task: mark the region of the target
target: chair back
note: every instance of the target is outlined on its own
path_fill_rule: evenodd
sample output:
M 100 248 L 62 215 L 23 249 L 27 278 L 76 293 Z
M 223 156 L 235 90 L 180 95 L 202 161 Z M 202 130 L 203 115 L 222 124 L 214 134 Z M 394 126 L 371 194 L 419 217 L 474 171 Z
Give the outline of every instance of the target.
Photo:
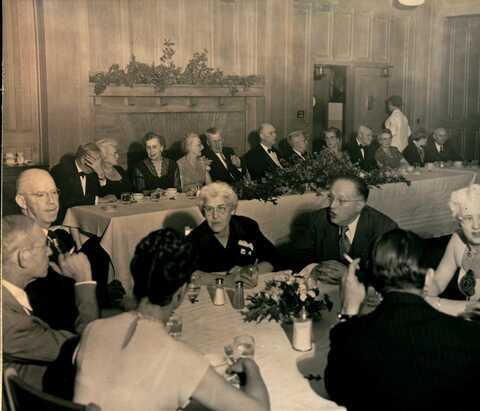
M 52 395 L 44 393 L 28 384 L 21 379 L 13 368 L 8 368 L 5 372 L 4 379 L 7 396 L 7 401 L 11 411 L 29 411 L 33 410 L 50 411 L 100 411 L 100 408 L 94 404 L 82 405 L 56 397 Z

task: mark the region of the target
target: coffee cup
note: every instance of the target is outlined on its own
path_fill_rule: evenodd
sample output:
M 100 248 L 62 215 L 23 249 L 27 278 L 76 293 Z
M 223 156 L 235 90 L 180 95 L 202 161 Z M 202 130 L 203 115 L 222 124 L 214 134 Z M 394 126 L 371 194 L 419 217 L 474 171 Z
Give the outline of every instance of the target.
M 428 171 L 432 171 L 434 168 L 435 167 L 433 163 L 429 162 L 428 164 L 427 162 L 425 166 Z
M 137 202 L 139 202 L 143 201 L 144 197 L 143 193 L 134 193 L 132 196 L 133 200 Z
M 407 167 L 407 171 L 410 173 L 412 173 L 414 170 L 415 169 L 414 166 L 410 165 Z
M 170 199 L 175 199 L 177 194 L 177 189 L 175 188 L 167 188 L 165 192 L 166 196 Z

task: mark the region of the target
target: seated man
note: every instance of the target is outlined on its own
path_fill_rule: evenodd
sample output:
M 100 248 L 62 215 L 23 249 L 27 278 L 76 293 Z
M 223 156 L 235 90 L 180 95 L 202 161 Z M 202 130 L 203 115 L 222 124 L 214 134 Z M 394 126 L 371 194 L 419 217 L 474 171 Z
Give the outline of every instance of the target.
M 317 279 L 331 283 L 338 283 L 346 270 L 345 260 L 345 253 L 352 258 L 360 258 L 363 272 L 367 266 L 371 248 L 376 239 L 384 233 L 397 227 L 396 223 L 380 212 L 366 205 L 369 192 L 368 186 L 361 178 L 353 176 L 339 176 L 332 181 L 329 194 L 330 204 L 328 208 L 321 209 L 310 215 L 306 227 L 306 231 L 299 234 L 293 245 L 295 257 L 303 265 L 313 263 L 319 263 L 314 269 L 312 273 Z
M 265 123 L 260 126 L 258 132 L 260 139 L 260 144 L 257 145 L 249 150 L 243 157 L 243 162 L 245 165 L 252 180 L 261 181 L 267 172 L 275 170 L 279 168 L 283 168 L 280 162 L 280 153 L 274 147 L 276 140 L 276 130 L 271 124 Z
M 75 320 L 78 314 L 75 304 L 73 282 L 72 280 L 63 276 L 58 264 L 59 255 L 75 251 L 76 245 L 70 233 L 61 227 L 52 225 L 57 218 L 59 207 L 59 193 L 54 181 L 48 172 L 44 170 L 32 168 L 21 173 L 17 179 L 15 199 L 23 214 L 34 219 L 42 229 L 48 240 L 50 265 L 47 276 L 31 282 L 27 285 L 26 290 L 35 315 L 39 317 L 53 328 L 73 331 Z M 115 283 L 107 287 L 109 260 L 108 255 L 99 244 L 97 237 L 92 237 L 84 243 L 80 250 L 88 257 L 92 270 L 92 276 L 98 283 L 99 299 L 102 305 L 110 304 L 123 296 L 124 290 Z
M 242 167 L 240 158 L 234 154 L 233 149 L 223 146 L 223 137 L 221 131 L 214 127 L 206 130 L 207 146 L 203 152 L 204 156 L 208 159 L 211 160 L 209 173 L 212 181 L 223 181 L 227 183 L 232 184 L 241 179 L 242 175 Z
M 349 156 L 352 163 L 357 164 L 363 169 L 367 171 L 377 168 L 377 164 L 375 159 L 375 155 L 378 145 L 373 140 L 372 130 L 364 125 L 359 126 L 356 138 L 345 146 L 345 150 Z
M 237 196 L 230 186 L 221 182 L 216 182 L 203 187 L 200 192 L 200 209 L 206 220 L 191 232 L 190 237 L 199 254 L 199 259 L 195 276 L 202 278 L 202 282 L 213 284 L 218 276 L 225 276 L 225 286 L 234 286 L 236 280 L 243 280 L 246 286 L 254 286 L 256 280 L 245 271 L 241 271 L 244 266 L 257 268 L 259 273 L 271 272 L 279 267 L 279 258 L 275 246 L 263 235 L 255 221 L 247 217 L 234 215 L 238 200 Z
M 432 137 L 427 142 L 425 148 L 425 163 L 441 161 L 443 162 L 450 161 L 461 161 L 462 157 L 458 154 L 453 145 L 449 140 L 449 136 L 445 128 L 437 128 L 433 133 Z
M 13 367 L 21 378 L 38 389 L 42 389 L 42 378 L 48 364 L 56 360 L 63 343 L 76 334 L 66 330 L 55 330 L 33 314 L 29 299 L 25 292 L 26 285 L 34 279 L 46 277 L 49 265 L 49 249 L 45 235 L 40 226 L 27 216 L 19 215 L 13 215 L 2 218 L 2 254 L 3 294 L 2 304 L 3 348 L 4 368 Z M 75 283 L 75 299 L 79 314 L 75 324 L 75 331 L 80 334 L 87 324 L 98 317 L 98 310 L 95 293 L 96 284 L 92 279 L 90 265 L 86 256 L 82 252 L 73 254 L 60 254 L 59 265 L 64 275 L 70 277 Z
M 383 295 L 383 301 L 372 313 L 362 316 L 357 316 L 365 295 L 365 286 L 359 282 L 355 272 L 358 260 L 352 263 L 342 281 L 340 323 L 330 330 L 330 349 L 325 375 L 325 386 L 332 400 L 347 407 L 348 411 L 365 410 L 378 411 L 431 410 L 445 411 L 474 409 L 477 402 L 475 395 L 480 377 L 480 324 L 440 313 L 423 299 L 423 289 L 433 279 L 433 271 L 424 264 L 427 252 L 424 242 L 413 233 L 397 229 L 383 235 L 374 248 L 371 280 L 376 290 Z
M 289 146 L 289 150 L 286 159 L 291 163 L 295 163 L 303 161 L 306 161 L 310 154 L 307 151 L 307 140 L 302 130 L 297 130 L 289 133 L 287 137 L 287 141 Z
M 425 150 L 424 148 L 427 141 L 427 137 L 426 130 L 422 128 L 418 128 L 420 129 L 414 131 L 410 138 L 408 145 L 402 153 L 405 159 L 410 165 L 414 166 L 423 167 L 425 163 Z
M 115 199 L 113 195 L 106 196 L 101 200 L 98 198 L 103 196 L 103 188 L 106 186 L 107 182 L 101 163 L 101 153 L 98 147 L 93 143 L 88 143 L 78 147 L 75 158 L 68 158 L 56 165 L 51 170 L 51 174 L 60 192 L 60 208 L 57 219 L 57 224 L 62 224 L 67 210 L 71 207 L 82 205 L 93 205 L 100 201 L 109 201 Z

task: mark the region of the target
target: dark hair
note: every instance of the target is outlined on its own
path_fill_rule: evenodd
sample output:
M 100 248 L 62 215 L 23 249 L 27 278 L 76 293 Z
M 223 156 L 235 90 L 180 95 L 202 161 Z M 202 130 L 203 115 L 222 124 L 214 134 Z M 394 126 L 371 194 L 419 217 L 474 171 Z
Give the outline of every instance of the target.
M 159 141 L 160 145 L 162 145 L 163 148 L 166 148 L 166 144 L 165 137 L 162 136 L 155 133 L 156 132 L 149 131 L 151 132 L 147 132 L 143 138 L 143 143 L 146 144 L 146 142 L 155 138 Z
M 205 133 L 208 135 L 215 135 L 219 133 L 221 131 L 216 127 L 212 127 L 208 129 L 207 129 Z
M 138 301 L 145 297 L 149 298 L 150 303 L 162 306 L 168 305 L 176 291 L 186 283 L 190 281 L 191 276 L 195 268 L 196 255 L 191 242 L 171 229 L 167 228 L 153 231 L 140 241 L 136 247 L 134 256 L 130 264 L 130 268 L 134 282 L 133 292 Z
M 340 140 L 342 139 L 342 134 L 340 130 L 338 128 L 334 127 L 328 127 L 324 132 L 324 137 L 327 132 L 329 132 L 334 133 L 336 138 Z
M 412 232 L 399 229 L 395 229 L 384 234 L 379 238 L 374 246 L 372 256 L 372 274 L 370 280 L 375 289 L 380 292 L 388 291 L 390 289 L 401 289 L 413 287 L 419 289 L 423 288 L 425 280 L 425 276 L 428 266 L 425 260 L 425 243 L 419 236 Z
M 78 146 L 75 156 L 75 158 L 80 159 L 86 157 L 87 154 L 92 153 L 96 153 L 101 154 L 101 152 L 99 148 L 96 144 L 92 142 L 89 142 Z
M 393 138 L 393 135 L 390 129 L 386 128 L 382 129 L 380 133 L 379 134 L 379 135 L 384 134 L 386 134 L 391 135 L 389 136 Z
M 412 140 L 416 141 L 427 138 L 427 132 L 425 128 L 420 127 L 420 128 L 417 129 L 412 133 L 411 138 Z
M 361 178 L 357 176 L 353 175 L 347 175 L 349 174 L 345 175 L 334 176 L 330 183 L 330 186 L 334 184 L 336 181 L 340 180 L 344 180 L 349 181 L 354 184 L 357 192 L 364 200 L 365 202 L 368 200 L 369 192 L 369 188 L 365 181 Z

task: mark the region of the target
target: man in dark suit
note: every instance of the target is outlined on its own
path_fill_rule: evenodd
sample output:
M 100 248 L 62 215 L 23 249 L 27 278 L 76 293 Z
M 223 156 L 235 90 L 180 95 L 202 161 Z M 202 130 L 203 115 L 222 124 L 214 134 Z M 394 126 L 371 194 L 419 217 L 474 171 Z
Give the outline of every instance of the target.
M 68 208 L 81 205 L 93 205 L 102 201 L 107 202 L 114 198 L 111 196 L 105 196 L 101 201 L 100 199 L 103 195 L 103 188 L 107 183 L 105 175 L 101 165 L 101 153 L 97 146 L 93 143 L 88 143 L 83 145 L 79 146 L 75 158 L 68 158 L 56 165 L 51 170 L 51 174 L 60 192 L 60 208 L 57 219 L 57 224 L 62 224 L 64 218 Z
M 425 163 L 441 161 L 443 162 L 450 161 L 461 161 L 462 157 L 458 154 L 453 145 L 449 141 L 449 137 L 447 131 L 443 128 L 437 128 L 433 133 L 431 139 L 428 140 L 425 149 Z
M 289 147 L 289 151 L 285 157 L 290 163 L 294 164 L 300 162 L 306 161 L 309 157 L 309 153 L 307 151 L 307 140 L 303 131 L 301 130 L 297 130 L 288 134 L 287 140 Z
M 206 130 L 206 141 L 207 145 L 203 152 L 204 156 L 211 160 L 209 173 L 213 181 L 223 181 L 227 183 L 232 184 L 241 179 L 242 175 L 242 167 L 240 158 L 236 156 L 232 148 L 226 147 L 223 146 L 223 137 L 220 131 L 215 127 Z
M 360 124 L 356 137 L 344 147 L 349 156 L 352 163 L 357 164 L 363 169 L 367 171 L 377 168 L 377 164 L 375 158 L 375 153 L 378 145 L 373 140 L 372 129 Z
M 424 147 L 427 141 L 427 135 L 425 129 L 420 128 L 411 135 L 410 140 L 406 148 L 402 153 L 404 157 L 410 165 L 423 167 L 425 163 L 425 151 Z
M 59 256 L 76 251 L 76 244 L 70 233 L 60 226 L 51 226 L 57 218 L 59 207 L 59 193 L 54 181 L 48 172 L 44 170 L 32 168 L 21 173 L 17 180 L 17 193 L 15 199 L 23 214 L 34 219 L 42 229 L 48 240 L 50 264 L 47 277 L 37 279 L 29 283 L 26 288 L 34 313 L 53 328 L 73 331 L 78 313 L 75 305 L 73 281 L 62 273 L 58 263 Z M 86 241 L 80 249 L 88 258 L 91 265 L 93 278 L 98 282 L 98 292 L 101 305 L 111 304 L 123 296 L 124 290 L 115 282 L 107 287 L 109 260 L 108 254 L 101 247 L 96 236 Z
M 37 278 L 46 277 L 49 265 L 49 250 L 44 233 L 39 225 L 29 217 L 21 215 L 13 215 L 2 218 L 2 296 L 3 364 L 4 368 L 13 367 L 21 378 L 38 389 L 42 389 L 42 378 L 47 366 L 56 360 L 63 344 L 76 334 L 67 330 L 57 330 L 52 328 L 33 313 L 31 304 L 25 290 L 29 282 Z M 74 283 L 74 300 L 78 309 L 74 332 L 81 333 L 89 322 L 98 318 L 98 308 L 95 295 L 96 284 L 92 279 L 89 261 L 83 253 L 63 254 L 59 259 L 59 265 L 63 273 L 71 278 Z
M 247 169 L 252 180 L 261 181 L 267 172 L 282 168 L 280 161 L 280 154 L 273 146 L 276 141 L 276 130 L 271 124 L 265 123 L 260 126 L 258 131 L 260 138 L 260 144 L 254 147 L 247 152 L 243 158 L 243 162 Z
M 345 254 L 352 258 L 360 258 L 363 272 L 367 270 L 370 250 L 375 240 L 384 233 L 397 227 L 396 223 L 384 214 L 366 205 L 369 192 L 368 186 L 362 179 L 354 176 L 341 176 L 334 179 L 330 188 L 329 195 L 330 203 L 329 207 L 316 211 L 309 216 L 305 230 L 297 234 L 298 238 L 293 240 L 293 252 L 297 262 L 301 262 L 302 266 L 312 263 L 318 263 L 311 273 L 318 279 L 330 283 L 338 283 L 347 269 Z M 303 268 L 299 266 L 295 269 Z
M 325 375 L 325 386 L 332 400 L 352 411 L 363 410 L 379 411 L 430 410 L 445 411 L 475 409 L 477 402 L 475 395 L 480 377 L 480 323 L 444 314 L 434 308 L 443 302 L 435 298 L 431 305 L 424 299 L 423 288 L 433 280 L 434 272 L 425 264 L 425 256 L 428 252 L 423 241 L 413 233 L 397 229 L 384 234 L 374 248 L 371 281 L 377 291 L 383 295 L 383 301 L 373 312 L 362 316 L 357 316 L 366 294 L 364 285 L 359 282 L 356 275 L 357 261 L 353 262 L 342 280 L 340 322 L 330 330 L 330 349 Z

